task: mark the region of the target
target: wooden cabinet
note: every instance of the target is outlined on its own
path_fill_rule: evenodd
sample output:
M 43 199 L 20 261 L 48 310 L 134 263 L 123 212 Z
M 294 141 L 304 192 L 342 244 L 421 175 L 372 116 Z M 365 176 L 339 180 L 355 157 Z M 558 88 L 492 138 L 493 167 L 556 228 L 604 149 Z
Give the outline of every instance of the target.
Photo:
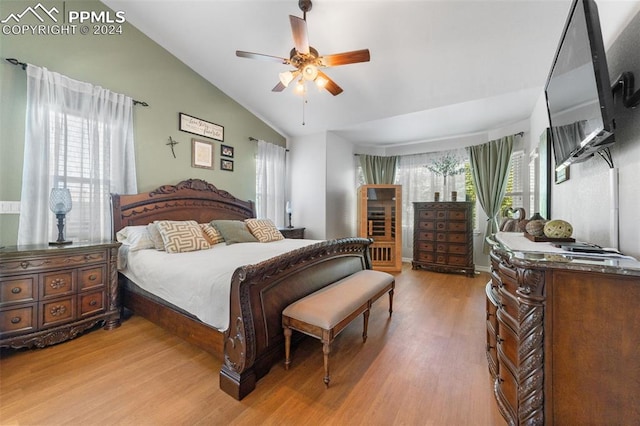
M 293 227 L 291 228 L 279 228 L 279 230 L 284 237 L 288 239 L 304 239 L 305 229 L 307 228 L 301 227 Z
M 70 339 L 101 322 L 107 330 L 120 325 L 120 312 L 116 264 L 118 243 L 110 243 L 90 244 L 77 243 L 67 246 L 33 246 L 7 247 L 0 249 L 0 347 L 18 348 L 35 346 L 42 347 Z
M 358 190 L 358 236 L 373 239 L 373 243 L 370 247 L 370 251 L 373 268 L 382 271 L 400 271 L 402 267 L 402 202 L 401 185 L 372 184 L 361 186 Z
M 640 346 L 640 263 L 630 260 L 586 258 L 554 254 L 514 252 L 500 244 L 495 244 L 491 254 L 491 281 L 487 287 L 487 357 L 494 382 L 494 393 L 500 410 L 509 425 L 547 424 L 638 424 L 640 420 L 640 371 L 637 350 Z
M 442 272 L 465 272 L 469 277 L 474 276 L 475 272 L 473 257 L 472 204 L 468 202 L 414 202 L 414 237 L 412 265 L 414 269 L 420 268 Z

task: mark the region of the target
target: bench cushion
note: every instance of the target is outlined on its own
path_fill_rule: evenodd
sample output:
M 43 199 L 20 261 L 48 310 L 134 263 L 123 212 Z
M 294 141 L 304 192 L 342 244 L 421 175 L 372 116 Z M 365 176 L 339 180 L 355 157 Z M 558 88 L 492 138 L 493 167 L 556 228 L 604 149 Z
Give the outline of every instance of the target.
M 283 315 L 329 330 L 352 313 L 358 308 L 392 283 L 395 279 L 392 275 L 384 272 L 371 270 L 364 270 L 355 273 L 293 303 L 283 310 Z

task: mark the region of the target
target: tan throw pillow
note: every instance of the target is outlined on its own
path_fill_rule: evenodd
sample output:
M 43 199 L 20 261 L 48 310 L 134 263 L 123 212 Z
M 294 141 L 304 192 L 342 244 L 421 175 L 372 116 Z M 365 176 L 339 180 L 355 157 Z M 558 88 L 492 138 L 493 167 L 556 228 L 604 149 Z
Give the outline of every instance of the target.
M 164 242 L 161 235 L 156 222 L 147 225 L 147 229 L 153 242 L 155 250 L 165 251 Z
M 251 233 L 261 242 L 269 242 L 283 240 L 284 236 L 280 232 L 275 225 L 270 219 L 246 219 L 245 222 Z
M 209 223 L 217 230 L 218 230 L 223 237 L 227 245 L 238 243 L 251 242 L 259 242 L 251 233 L 244 222 L 237 220 L 214 220 Z
M 224 242 L 224 238 L 214 227 L 209 224 L 199 224 L 205 238 L 211 246 Z
M 156 223 L 164 242 L 165 250 L 169 253 L 177 253 L 194 251 L 211 248 L 209 244 L 204 237 L 201 229 L 196 221 L 158 221 Z

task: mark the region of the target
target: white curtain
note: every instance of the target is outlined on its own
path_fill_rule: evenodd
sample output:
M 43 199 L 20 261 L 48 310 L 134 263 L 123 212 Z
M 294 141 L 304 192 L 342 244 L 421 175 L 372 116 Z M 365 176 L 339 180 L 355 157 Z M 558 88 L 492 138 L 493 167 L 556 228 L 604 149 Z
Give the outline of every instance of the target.
M 55 217 L 48 207 L 50 189 L 54 187 L 68 187 L 72 196 L 72 209 L 66 216 L 65 236 L 67 240 L 80 241 L 100 241 L 112 239 L 112 226 L 110 200 L 110 193 L 137 193 L 132 115 L 132 99 L 91 84 L 77 81 L 62 75 L 29 64 L 27 68 L 27 103 L 23 175 L 18 237 L 18 244 L 37 244 L 56 240 Z
M 440 201 L 450 201 L 450 191 L 457 191 L 457 201 L 465 201 L 465 173 L 447 176 L 446 188 L 443 176 L 433 172 L 429 168 L 438 163 L 444 158 L 453 158 L 459 160 L 460 166 L 468 161 L 468 155 L 464 149 L 455 150 L 400 156 L 396 174 L 396 184 L 402 185 L 402 191 L 403 215 L 402 219 L 403 229 L 402 239 L 403 243 L 403 257 L 409 258 L 413 257 L 413 202 L 434 201 L 434 192 L 440 192 Z
M 258 142 L 258 151 L 256 165 L 256 214 L 258 218 L 267 218 L 272 220 L 279 227 L 284 226 L 285 203 L 286 156 L 286 149 L 280 146 L 260 140 Z

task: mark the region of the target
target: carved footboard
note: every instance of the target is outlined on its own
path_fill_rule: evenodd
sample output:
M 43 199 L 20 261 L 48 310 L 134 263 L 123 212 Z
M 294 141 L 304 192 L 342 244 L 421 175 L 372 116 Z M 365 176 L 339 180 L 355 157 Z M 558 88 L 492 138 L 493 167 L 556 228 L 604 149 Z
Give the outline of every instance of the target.
M 238 268 L 232 278 L 230 316 L 229 328 L 224 334 L 224 363 L 220 372 L 220 388 L 235 398 L 240 400 L 255 388 L 257 380 L 266 374 L 274 363 L 284 356 L 284 338 L 281 323 L 281 313 L 288 304 L 359 270 L 371 269 L 368 247 L 373 240 L 358 238 L 348 238 L 322 242 L 293 251 L 261 263 Z

